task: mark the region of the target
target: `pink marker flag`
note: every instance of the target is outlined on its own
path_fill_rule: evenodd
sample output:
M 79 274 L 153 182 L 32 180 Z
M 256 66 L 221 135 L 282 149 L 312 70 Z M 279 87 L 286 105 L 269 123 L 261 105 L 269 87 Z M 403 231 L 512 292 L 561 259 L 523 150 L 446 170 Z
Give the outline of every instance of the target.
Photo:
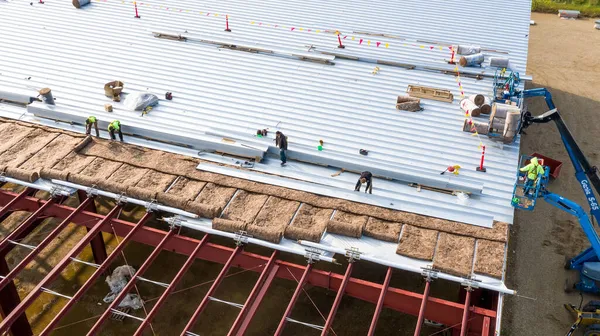
M 309 32 L 311 32 L 311 29 L 306 30 Z
M 273 26 L 276 28 L 279 26 L 277 25 Z
M 291 30 L 292 31 L 296 28 L 294 27 L 292 27 Z
M 211 13 L 207 13 L 206 16 L 209 16 L 210 14 Z
M 434 47 L 435 46 L 430 46 L 430 50 L 432 50 Z
M 376 46 L 379 47 L 381 43 L 382 42 L 376 42 Z
M 348 36 L 344 36 L 343 39 L 346 39 L 347 37 Z
M 360 39 L 359 42 L 359 44 L 362 44 L 363 40 L 364 39 Z

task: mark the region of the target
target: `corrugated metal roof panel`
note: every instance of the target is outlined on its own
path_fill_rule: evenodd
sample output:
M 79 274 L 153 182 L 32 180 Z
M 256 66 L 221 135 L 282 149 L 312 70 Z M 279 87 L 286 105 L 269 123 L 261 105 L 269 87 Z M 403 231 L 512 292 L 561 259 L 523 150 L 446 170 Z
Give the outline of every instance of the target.
M 462 131 L 464 116 L 458 105 L 460 93 L 455 76 L 435 71 L 423 71 L 372 63 L 381 60 L 452 71 L 455 67 L 448 64 L 451 43 L 480 45 L 488 56 L 509 57 L 513 68 L 524 74 L 527 59 L 530 1 L 407 1 L 279 1 L 146 1 L 138 3 L 141 19 L 134 19 L 133 2 L 116 0 L 96 1 L 80 10 L 75 9 L 68 1 L 47 1 L 43 5 L 12 1 L 1 3 L 3 43 L 0 53 L 0 85 L 18 88 L 51 87 L 58 104 L 83 115 L 93 113 L 103 121 L 126 116 L 139 116 L 139 112 L 127 111 L 117 102 L 113 113 L 104 112 L 102 106 L 110 100 L 104 96 L 103 84 L 114 79 L 125 81 L 125 91 L 150 91 L 163 98 L 165 91 L 173 91 L 173 101 L 162 100 L 143 120 L 184 132 L 223 132 L 239 137 L 252 136 L 257 128 L 280 128 L 289 138 L 291 147 L 307 151 L 315 148 L 320 138 L 326 142 L 326 152 L 347 156 L 356 155 L 359 148 L 371 149 L 368 163 L 421 169 L 424 173 L 437 174 L 449 165 L 458 164 L 464 168 L 459 176 L 484 183 L 484 195 L 472 198 L 472 206 L 495 213 L 501 212 L 503 221 L 512 218 L 510 199 L 518 155 L 518 144 L 500 146 L 484 137 L 487 174 L 474 171 L 480 160 L 480 140 Z M 415 113 L 395 110 L 397 95 L 405 93 L 410 83 L 451 90 L 455 99 L 452 104 L 425 99 L 421 101 L 425 111 Z M 491 94 L 492 79 L 479 80 L 462 75 L 460 79 L 466 95 L 477 93 Z M 293 54 L 323 56 L 322 52 L 360 57 L 361 61 L 336 57 L 331 65 L 299 61 Z M 236 51 L 191 39 L 243 45 L 273 51 L 273 54 Z M 155 38 L 152 32 L 180 34 L 191 38 L 188 42 Z M 494 69 L 485 67 L 459 70 L 493 73 Z M 345 49 L 337 48 L 336 30 L 340 32 Z M 231 32 L 225 32 L 225 15 L 229 15 Z M 380 68 L 379 74 L 371 74 L 376 65 Z

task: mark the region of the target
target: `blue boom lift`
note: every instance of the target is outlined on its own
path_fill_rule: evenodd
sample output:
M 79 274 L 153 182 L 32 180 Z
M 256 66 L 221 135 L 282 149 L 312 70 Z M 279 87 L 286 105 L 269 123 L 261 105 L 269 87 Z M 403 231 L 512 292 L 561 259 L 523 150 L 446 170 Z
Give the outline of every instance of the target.
M 523 114 L 521 126 L 524 129 L 535 123 L 546 123 L 554 121 L 559 131 L 563 143 L 575 170 L 575 175 L 584 193 L 590 208 L 590 217 L 580 205 L 550 192 L 546 189 L 548 181 L 547 174 L 537 183 L 534 194 L 529 193 L 522 196 L 523 186 L 517 181 L 513 198 L 513 206 L 523 209 L 533 210 L 537 198 L 542 197 L 551 204 L 577 217 L 582 228 L 591 244 L 589 248 L 567 262 L 565 268 L 578 270 L 580 274 L 580 281 L 574 285 L 576 289 L 587 292 L 600 293 L 600 288 L 596 282 L 600 280 L 600 240 L 594 229 L 592 222 L 595 217 L 597 224 L 600 219 L 600 207 L 592 189 L 596 189 L 596 193 L 600 194 L 600 178 L 595 167 L 590 164 L 567 127 L 553 102 L 550 92 L 544 88 L 525 90 L 518 93 L 520 98 L 539 97 L 544 97 L 550 110 L 542 115 L 534 117 L 528 111 Z
M 521 100 L 531 97 L 544 97 L 550 110 L 539 116 L 533 117 L 529 111 L 523 113 L 520 126 L 522 130 L 535 123 L 546 123 L 554 121 L 558 129 L 563 143 L 575 170 L 575 175 L 584 193 L 590 209 L 590 215 L 579 205 L 569 200 L 550 192 L 547 188 L 549 180 L 549 168 L 544 166 L 544 174 L 540 176 L 533 190 L 526 192 L 525 185 L 527 177 L 518 171 L 512 202 L 514 207 L 528 210 L 534 210 L 536 198 L 541 198 L 558 208 L 577 217 L 580 224 L 589 241 L 591 246 L 573 258 L 568 260 L 565 265 L 565 269 L 574 269 L 579 271 L 580 280 L 572 287 L 582 292 L 600 293 L 599 281 L 600 283 L 600 239 L 594 229 L 593 220 L 599 223 L 600 217 L 600 209 L 594 190 L 600 195 L 600 178 L 597 173 L 597 168 L 591 165 L 579 147 L 554 104 L 550 92 L 544 88 L 538 88 L 514 93 Z M 584 336 L 600 336 L 600 301 L 591 301 L 582 308 L 565 303 L 565 307 L 577 317 L 575 322 L 566 335 L 571 336 L 579 327 L 585 327 Z M 519 164 L 525 164 L 531 157 L 524 156 Z

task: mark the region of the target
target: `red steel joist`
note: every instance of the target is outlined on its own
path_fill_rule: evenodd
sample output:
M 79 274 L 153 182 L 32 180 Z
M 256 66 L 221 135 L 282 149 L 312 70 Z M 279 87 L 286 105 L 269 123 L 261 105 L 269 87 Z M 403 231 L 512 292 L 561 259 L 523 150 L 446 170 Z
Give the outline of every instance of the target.
M 222 269 L 217 277 L 213 282 L 200 304 L 192 315 L 190 319 L 181 334 L 181 336 L 185 336 L 193 327 L 200 315 L 206 307 L 212 296 L 225 277 L 232 264 L 234 259 L 242 250 L 242 246 L 238 245 L 231 253 L 229 259 L 225 263 Z
M 134 334 L 134 336 L 141 336 L 146 327 L 147 327 L 162 305 L 166 301 L 168 297 L 178 284 L 196 259 L 198 253 L 204 244 L 207 242 L 209 235 L 205 235 L 201 240 L 177 273 L 171 282 L 166 289 L 159 298 L 153 307 L 144 320 L 140 325 Z
M 169 241 L 174 234 L 174 230 L 170 230 L 163 238 L 139 268 L 112 302 L 88 332 L 87 335 L 90 336 L 96 335 L 100 330 L 103 324 L 113 312 L 114 308 L 118 307 L 118 305 L 135 285 L 138 279 L 142 276 L 152 263 L 158 256 L 163 249 L 163 247 L 167 241 Z
M 484 323 L 494 324 L 496 316 L 496 311 L 431 297 L 427 301 L 424 318 L 446 325 L 459 325 L 462 321 L 466 305 L 469 315 L 469 332 L 480 334 L 485 331 Z M 137 224 L 112 218 L 110 214 L 106 216 L 85 210 L 73 215 L 72 222 L 84 226 L 112 233 L 122 236 L 127 236 Z M 417 315 L 424 295 L 388 286 L 383 301 L 383 306 L 406 314 Z M 344 294 L 372 303 L 377 303 L 384 285 L 349 277 Z M 343 284 L 344 275 L 312 269 L 306 276 L 306 283 L 338 291 Z M 0 207 L 13 201 L 12 206 L 21 210 L 34 212 L 48 202 L 34 197 L 24 196 L 14 202 L 18 194 L 6 191 L 0 191 Z M 235 249 L 207 242 L 196 255 L 200 259 L 225 264 L 232 256 Z M 271 280 L 275 277 L 292 280 L 301 278 L 307 267 L 279 260 L 275 260 L 275 265 L 269 274 Z M 269 261 L 269 257 L 255 254 L 240 250 L 230 262 L 232 267 L 256 270 Z M 189 237 L 174 234 L 161 248 L 188 256 L 194 251 L 200 241 Z M 157 246 L 168 233 L 162 230 L 143 226 L 132 237 L 133 241 L 153 246 Z M 10 325 L 39 294 L 39 289 L 47 282 L 46 277 L 0 325 L 0 333 L 6 331 Z M 43 211 L 44 215 L 61 219 L 67 218 L 76 209 L 60 204 L 50 204 Z M 54 268 L 48 276 L 57 275 L 61 271 Z M 83 246 L 90 242 L 82 241 L 78 244 Z M 259 296 L 267 290 L 262 286 Z M 109 230 L 108 222 L 114 230 Z M 102 225 L 94 223 L 100 221 Z M 246 327 L 248 321 L 244 319 Z
M 377 301 L 376 306 L 370 327 L 368 332 L 368 336 L 373 336 L 375 333 L 375 331 L 380 314 L 382 310 L 386 294 L 387 293 L 392 274 L 392 268 L 388 266 L 386 274 L 380 293 L 379 297 Z

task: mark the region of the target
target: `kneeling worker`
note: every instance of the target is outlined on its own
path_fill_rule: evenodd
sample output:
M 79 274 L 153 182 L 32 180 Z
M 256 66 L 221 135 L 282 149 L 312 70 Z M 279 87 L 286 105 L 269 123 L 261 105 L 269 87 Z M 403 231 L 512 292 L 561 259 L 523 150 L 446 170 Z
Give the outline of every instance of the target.
M 369 194 L 372 194 L 372 173 L 368 171 L 366 171 L 361 173 L 360 177 L 355 187 L 355 191 L 360 191 L 361 185 L 365 183 L 366 183 L 366 186 L 365 193 L 369 192 Z
M 86 135 L 90 135 L 91 134 L 92 126 L 94 126 L 96 135 L 98 137 L 100 136 L 98 127 L 97 118 L 94 116 L 89 116 L 86 120 Z
M 111 139 L 112 140 L 116 140 L 115 137 L 115 132 L 117 132 L 119 136 L 120 141 L 123 142 L 123 136 L 121 130 L 121 126 L 120 121 L 116 120 L 114 120 L 109 124 L 108 129 Z

